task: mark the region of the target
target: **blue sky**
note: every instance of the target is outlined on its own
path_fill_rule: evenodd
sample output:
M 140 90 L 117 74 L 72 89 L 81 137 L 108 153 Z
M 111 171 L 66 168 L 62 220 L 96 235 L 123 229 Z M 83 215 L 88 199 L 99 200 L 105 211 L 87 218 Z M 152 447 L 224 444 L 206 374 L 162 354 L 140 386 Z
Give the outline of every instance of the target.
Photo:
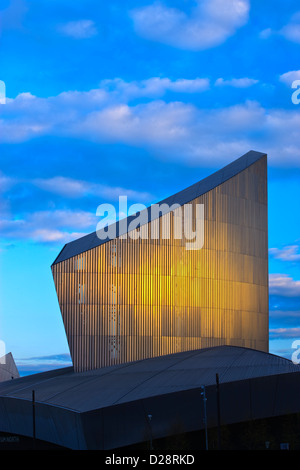
M 292 102 L 292 83 L 300 78 L 299 62 L 300 44 L 300 6 L 295 0 L 188 0 L 136 1 L 2 0 L 0 8 L 0 78 L 6 85 L 6 101 L 0 105 L 0 228 L 1 232 L 0 271 L 0 339 L 5 342 L 7 352 L 11 351 L 20 367 L 47 368 L 65 363 L 68 348 L 51 274 L 50 266 L 65 242 L 95 230 L 97 221 L 96 208 L 103 202 L 116 204 L 120 194 L 128 196 L 129 203 L 152 204 L 208 175 L 251 149 L 268 153 L 269 181 L 270 352 L 291 358 L 293 341 L 300 338 L 300 221 L 299 208 L 300 156 L 300 106 Z

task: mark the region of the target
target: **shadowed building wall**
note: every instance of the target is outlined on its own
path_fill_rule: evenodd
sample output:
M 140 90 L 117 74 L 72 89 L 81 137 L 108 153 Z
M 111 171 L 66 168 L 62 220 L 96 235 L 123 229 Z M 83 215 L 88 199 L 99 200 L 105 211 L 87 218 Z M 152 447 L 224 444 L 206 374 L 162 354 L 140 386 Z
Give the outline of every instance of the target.
M 234 163 L 194 186 L 166 200 L 169 204 L 178 202 L 180 207 L 153 220 L 126 234 L 119 232 L 115 239 L 104 242 L 91 236 L 66 245 L 51 267 L 70 350 L 75 370 L 80 371 L 183 351 L 222 345 L 242 346 L 268 352 L 268 235 L 267 192 L 267 156 L 256 152 L 250 152 Z M 201 249 L 187 249 L 187 237 L 178 238 L 178 227 L 182 229 L 182 212 L 186 204 L 193 208 L 190 216 L 195 230 L 197 204 L 204 208 L 204 242 Z M 170 238 L 163 238 L 164 230 L 170 221 Z M 153 227 L 159 238 L 153 240 Z

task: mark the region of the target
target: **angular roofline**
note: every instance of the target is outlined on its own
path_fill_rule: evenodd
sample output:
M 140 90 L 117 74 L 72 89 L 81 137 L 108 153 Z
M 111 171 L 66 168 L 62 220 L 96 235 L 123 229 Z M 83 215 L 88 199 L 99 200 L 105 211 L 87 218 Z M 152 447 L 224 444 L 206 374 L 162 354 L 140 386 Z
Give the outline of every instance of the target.
M 75 412 L 88 412 L 122 403 L 173 393 L 176 385 L 176 392 L 199 387 L 205 376 L 206 386 L 215 385 L 215 372 L 218 371 L 221 383 L 227 383 L 238 382 L 281 374 L 300 373 L 300 365 L 293 363 L 290 359 L 263 351 L 245 347 L 226 345 L 184 351 L 98 368 L 93 370 L 78 372 L 74 371 L 73 367 L 67 367 L 24 376 L 13 382 L 0 383 L 0 397 L 13 397 L 20 400 L 26 399 L 24 393 L 29 396 L 33 387 L 38 392 L 39 388 L 44 389 L 45 383 L 51 381 L 51 394 L 39 394 L 39 402 L 60 408 L 67 407 Z M 161 381 L 157 386 L 157 377 L 166 373 L 172 374 L 174 379 L 167 382 Z M 119 390 L 113 389 L 115 382 L 121 373 L 125 377 L 120 382 Z M 104 381 L 107 389 L 112 389 L 114 394 L 107 394 L 100 381 Z M 77 378 L 70 389 L 70 378 Z M 147 376 L 147 388 L 143 387 Z M 193 381 L 187 379 L 187 373 Z M 192 372 L 198 370 L 197 376 Z M 212 371 L 208 376 L 207 371 Z M 57 398 L 54 402 L 53 397 Z M 166 384 L 169 390 L 165 388 Z
M 186 188 L 172 195 L 157 203 L 158 205 L 167 204 L 170 206 L 177 203 L 181 206 L 206 193 L 227 181 L 252 165 L 262 158 L 267 156 L 267 154 L 251 150 L 245 154 L 214 173 Z M 52 264 L 52 266 L 84 252 L 88 251 L 111 240 L 109 239 L 99 239 L 96 231 L 72 241 L 64 245 L 62 249 Z M 116 238 L 128 232 L 123 228 L 129 225 L 131 221 L 135 219 L 136 215 L 127 217 L 120 222 L 118 221 L 109 227 L 115 226 Z M 145 209 L 148 213 L 147 219 L 148 223 L 152 220 L 151 215 L 151 206 Z

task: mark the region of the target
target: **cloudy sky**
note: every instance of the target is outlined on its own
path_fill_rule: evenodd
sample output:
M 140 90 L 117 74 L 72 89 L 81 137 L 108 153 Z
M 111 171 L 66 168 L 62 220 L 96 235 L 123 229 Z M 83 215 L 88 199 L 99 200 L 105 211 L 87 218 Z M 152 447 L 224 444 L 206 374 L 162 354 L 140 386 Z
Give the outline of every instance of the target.
M 117 204 L 119 195 L 127 195 L 129 202 L 150 205 L 192 184 L 252 149 L 268 153 L 269 178 L 270 352 L 291 358 L 294 340 L 300 339 L 300 228 L 299 194 L 300 172 L 300 106 L 296 80 L 300 80 L 300 6 L 297 0 L 135 0 L 106 2 L 93 0 L 1 0 L 0 20 L 0 225 L 1 237 L 0 260 L 0 338 L 19 364 L 33 363 L 32 358 L 54 365 L 62 357 L 65 362 L 68 349 L 51 274 L 50 266 L 65 242 L 95 230 L 97 221 L 96 208 L 103 202 Z

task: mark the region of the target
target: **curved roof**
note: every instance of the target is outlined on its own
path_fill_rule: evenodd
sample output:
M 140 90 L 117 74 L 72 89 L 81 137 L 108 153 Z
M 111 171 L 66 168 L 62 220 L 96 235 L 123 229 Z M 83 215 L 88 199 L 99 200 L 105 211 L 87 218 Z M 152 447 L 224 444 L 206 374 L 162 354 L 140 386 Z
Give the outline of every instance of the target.
M 219 374 L 222 425 L 300 412 L 299 394 L 300 380 L 300 366 L 286 359 L 266 353 L 240 347 L 223 346 L 206 349 L 190 351 L 75 374 L 72 368 L 66 368 L 7 381 L 0 384 L 0 432 L 7 432 L 22 436 L 33 437 L 33 412 L 32 391 L 35 390 L 35 435 L 38 440 L 77 450 L 116 449 L 148 440 L 150 430 L 147 416 L 151 413 L 151 436 L 156 439 L 176 434 L 177 424 L 185 432 L 196 431 L 204 427 L 204 413 L 200 390 L 201 385 L 206 385 L 208 427 L 215 427 L 217 423 L 216 373 Z
M 72 367 L 29 376 L 12 381 L 0 384 L 0 398 L 4 396 L 30 400 L 33 388 L 38 402 L 82 412 L 103 408 L 151 397 L 169 394 L 215 384 L 217 372 L 220 383 L 224 383 L 293 372 L 300 372 L 300 366 L 284 358 L 267 353 L 245 348 L 232 346 L 216 347 L 172 354 L 125 364 L 112 366 L 80 373 L 75 373 Z
M 211 175 L 181 191 L 157 203 L 159 205 L 166 204 L 170 206 L 177 203 L 181 206 L 204 194 L 228 180 L 247 168 L 262 158 L 267 154 L 251 150 L 247 153 Z M 96 247 L 108 241 L 108 238 L 99 238 L 96 231 L 68 243 L 64 246 L 53 263 L 53 265 Z M 116 222 L 115 227 L 116 238 L 126 233 L 130 222 L 137 217 L 134 215 L 122 220 L 122 223 Z M 152 220 L 151 206 L 144 210 L 148 212 L 147 217 L 148 221 Z

